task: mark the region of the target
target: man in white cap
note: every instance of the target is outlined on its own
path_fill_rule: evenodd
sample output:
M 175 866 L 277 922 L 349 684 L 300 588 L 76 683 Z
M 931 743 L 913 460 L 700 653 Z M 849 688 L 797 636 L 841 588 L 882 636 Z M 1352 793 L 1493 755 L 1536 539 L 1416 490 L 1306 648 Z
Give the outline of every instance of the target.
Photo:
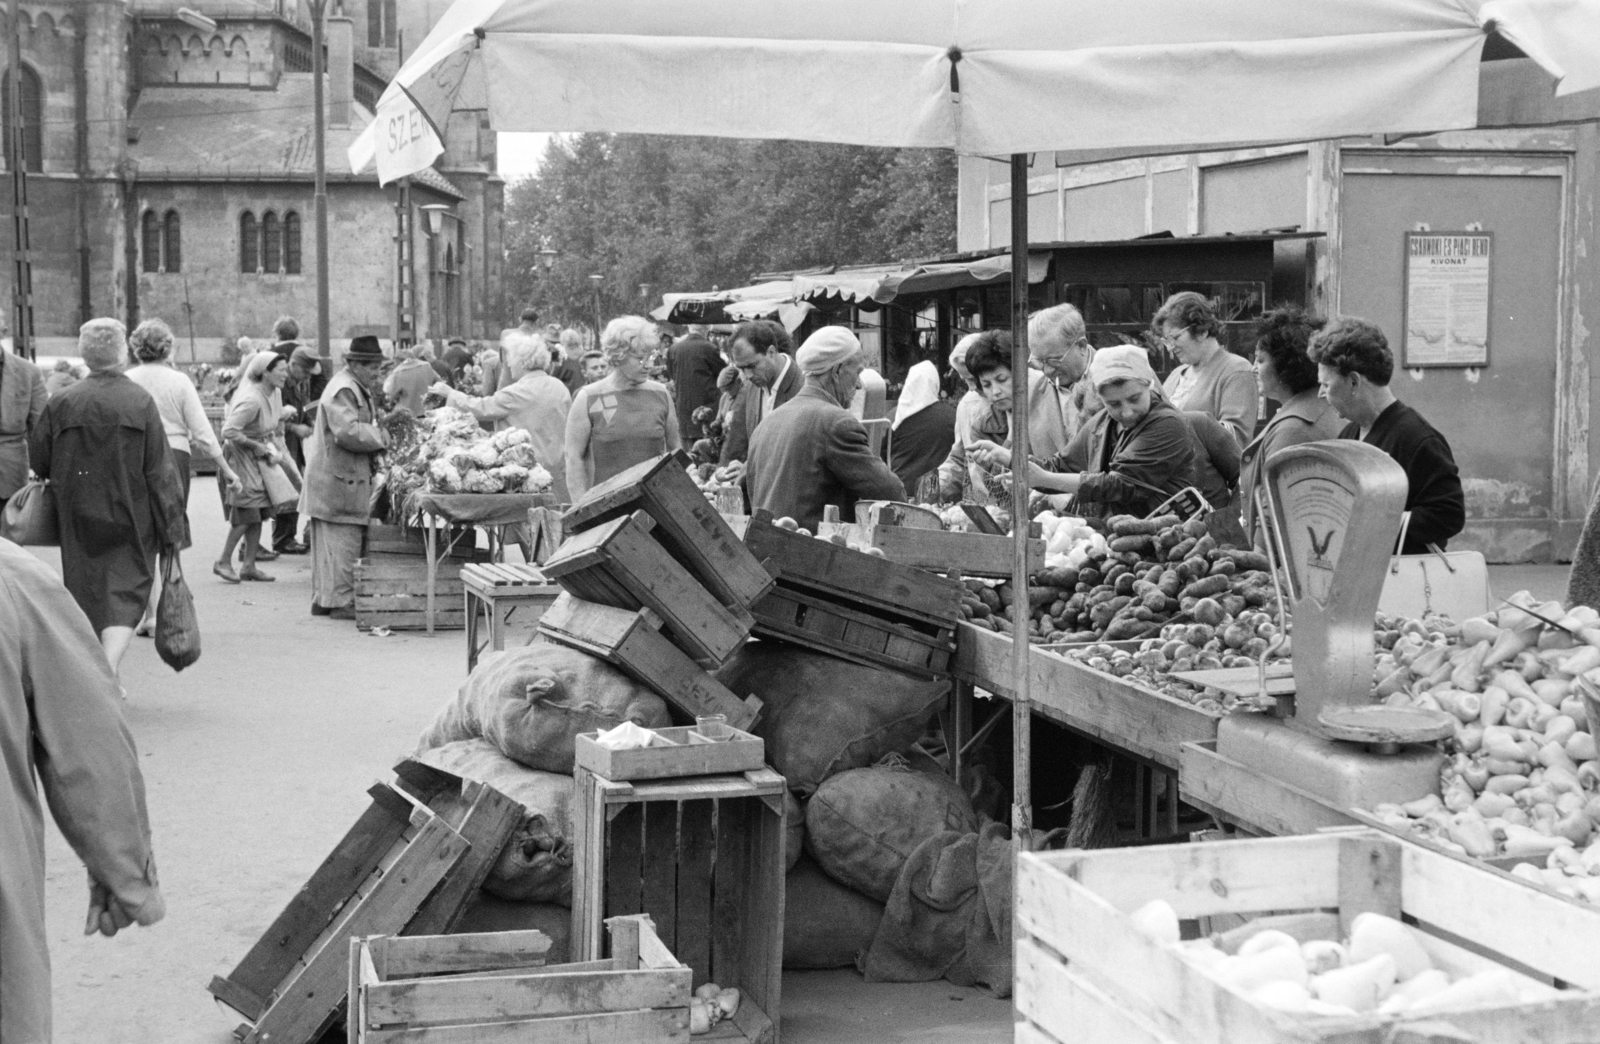
M 826 327 L 812 334 L 796 353 L 795 363 L 804 377 L 804 386 L 792 399 L 765 418 L 751 437 L 747 469 L 751 508 L 794 519 L 800 526 L 814 531 L 829 503 L 838 506 L 843 518 L 852 519 L 856 500 L 905 500 L 905 487 L 884 461 L 872 453 L 865 428 L 848 410 L 865 366 L 865 356 L 855 335 L 843 327 Z

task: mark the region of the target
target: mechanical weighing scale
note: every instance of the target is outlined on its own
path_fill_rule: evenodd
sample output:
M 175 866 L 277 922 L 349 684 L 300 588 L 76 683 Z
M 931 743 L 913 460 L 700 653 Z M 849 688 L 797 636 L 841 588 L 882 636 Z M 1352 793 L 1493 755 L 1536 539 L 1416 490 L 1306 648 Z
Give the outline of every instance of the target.
M 1444 756 L 1432 743 L 1453 734 L 1453 718 L 1443 711 L 1385 706 L 1373 702 L 1374 619 L 1408 491 L 1404 471 L 1385 452 L 1359 441 L 1339 440 L 1288 447 L 1266 461 L 1267 508 L 1276 526 L 1277 551 L 1288 586 L 1281 594 L 1292 615 L 1294 696 L 1279 696 L 1277 713 L 1233 713 L 1219 722 L 1215 753 L 1191 744 L 1184 752 L 1206 768 L 1192 788 L 1187 770 L 1183 775 L 1184 793 L 1226 813 L 1227 788 L 1208 785 L 1240 767 L 1313 796 L 1338 809 L 1371 808 L 1380 802 L 1406 802 L 1438 791 Z M 1254 696 L 1262 690 L 1235 684 L 1225 686 L 1240 695 Z M 1252 786 L 1248 778 L 1231 781 L 1236 786 Z

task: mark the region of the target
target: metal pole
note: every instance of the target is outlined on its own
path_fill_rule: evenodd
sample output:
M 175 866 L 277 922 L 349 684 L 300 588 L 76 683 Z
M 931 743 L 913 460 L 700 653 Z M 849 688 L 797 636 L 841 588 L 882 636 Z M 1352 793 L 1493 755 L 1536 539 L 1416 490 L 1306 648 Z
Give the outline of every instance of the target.
M 314 184 L 314 209 L 316 250 L 317 334 L 319 355 L 331 359 L 330 328 L 328 234 L 327 211 L 325 139 L 326 119 L 324 89 L 325 67 L 324 44 L 324 17 L 327 0 L 311 0 L 310 7 L 313 23 L 314 145 L 315 179 Z
M 26 139 L 21 102 L 22 79 L 21 75 L 20 0 L 9 0 L 10 33 L 8 42 L 9 66 L 7 77 L 9 96 L 7 116 L 10 123 L 10 163 L 13 194 L 12 205 L 14 240 L 13 349 L 18 356 L 34 358 L 31 295 L 31 249 L 27 199 Z
M 1014 848 L 1026 851 L 1032 822 L 1031 793 L 1031 718 L 1029 664 L 1030 655 L 1027 550 L 1029 535 L 1029 399 L 1027 327 L 1028 309 L 1028 155 L 1012 154 L 1010 161 L 1011 206 L 1012 389 L 1012 519 L 1014 542 L 1012 619 L 1013 743 L 1013 804 L 1011 817 Z

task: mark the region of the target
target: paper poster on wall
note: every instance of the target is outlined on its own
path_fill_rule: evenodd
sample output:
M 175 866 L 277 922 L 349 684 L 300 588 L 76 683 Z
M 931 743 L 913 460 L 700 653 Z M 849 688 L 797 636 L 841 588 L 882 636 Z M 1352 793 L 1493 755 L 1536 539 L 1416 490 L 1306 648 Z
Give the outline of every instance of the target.
M 1402 364 L 1405 368 L 1434 367 L 1481 367 L 1488 363 L 1492 234 L 1484 232 L 1407 232 L 1405 240 L 1406 274 L 1404 292 L 1404 356 Z

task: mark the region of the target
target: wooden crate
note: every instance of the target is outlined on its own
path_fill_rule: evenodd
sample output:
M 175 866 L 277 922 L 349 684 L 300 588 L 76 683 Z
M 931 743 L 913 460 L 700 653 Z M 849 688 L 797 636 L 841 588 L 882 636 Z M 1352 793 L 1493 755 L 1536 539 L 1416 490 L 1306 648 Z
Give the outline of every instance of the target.
M 652 729 L 665 745 L 614 751 L 595 742 L 599 733 L 583 733 L 576 736 L 576 764 L 607 780 L 622 781 L 736 773 L 762 768 L 764 764 L 764 740 L 730 726 L 728 738 L 720 740 L 706 739 L 693 725 Z
M 882 615 L 912 627 L 935 630 L 952 628 L 959 617 L 963 585 L 928 572 L 870 555 L 828 541 L 806 537 L 774 525 L 768 512 L 759 512 L 746 523 L 744 538 L 747 547 L 787 586 L 873 615 Z
M 403 792 L 381 782 L 368 791 L 374 801 L 231 973 L 210 982 L 210 993 L 249 1020 L 234 1032 L 241 1044 L 312 1044 L 341 1016 L 346 999 L 349 938 L 371 934 L 450 930 L 524 814 L 521 806 L 488 787 L 413 763 L 402 763 Z
M 1517 881 L 1372 830 L 1352 829 L 1299 837 L 1019 855 L 1016 882 L 1016 1007 L 1026 1029 L 1017 1039 L 1062 1042 L 1128 1041 L 1143 1044 L 1278 1044 L 1289 1043 L 1387 1044 L 1392 1041 L 1474 1041 L 1478 1044 L 1576 1044 L 1594 1041 L 1600 1020 L 1599 910 L 1560 900 Z M 1558 999 L 1420 1016 L 1362 1015 L 1311 1019 L 1265 1008 L 1134 929 L 1128 915 L 1153 898 L 1170 902 L 1181 920 L 1233 916 L 1308 914 L 1301 923 L 1321 922 L 1330 936 L 1345 934 L 1354 915 L 1371 910 L 1415 924 L 1434 964 L 1455 976 L 1494 966 L 1569 986 Z
M 753 623 L 749 612 L 741 606 L 725 607 L 649 534 L 656 524 L 646 512 L 639 511 L 592 527 L 565 539 L 560 549 L 543 565 L 543 573 L 579 599 L 623 609 L 649 608 L 661 618 L 666 635 L 694 661 L 710 668 L 720 667 L 746 641 Z
M 878 548 L 890 562 L 940 573 L 956 573 L 970 577 L 1012 578 L 1016 544 L 1011 536 L 966 532 L 940 531 L 891 525 L 871 525 L 825 521 L 818 524 L 818 536 L 827 537 L 842 533 L 854 546 Z M 1031 575 L 1044 566 L 1044 541 L 1030 538 L 1027 547 L 1027 573 Z
M 424 557 L 400 555 L 362 557 L 355 566 L 355 609 L 357 627 L 364 630 L 380 626 L 395 630 L 421 630 L 427 628 L 427 565 Z M 460 575 L 464 560 L 451 558 L 438 561 L 435 585 L 434 627 L 442 629 L 462 629 L 466 627 L 465 588 Z
M 382 935 L 350 940 L 348 978 L 352 1012 L 347 1039 L 350 1044 L 486 1044 L 515 1041 L 519 1044 L 569 1044 L 580 1041 L 675 1042 L 688 1040 L 691 974 L 657 937 L 647 916 L 637 916 L 608 920 L 614 956 L 606 960 L 544 966 L 543 959 L 552 942 L 543 932 L 527 931 L 405 938 Z
M 768 768 L 732 775 L 631 783 L 608 781 L 579 766 L 574 771 L 574 883 L 571 946 L 575 961 L 601 957 L 601 923 L 607 917 L 643 912 L 652 917 L 662 941 L 692 970 L 695 987 L 709 981 L 740 988 L 744 999 L 732 1022 L 733 1039 L 759 1044 L 778 1044 L 784 910 L 785 780 Z
M 425 555 L 423 529 L 416 527 L 406 527 L 374 522 L 367 525 L 366 557 L 395 556 L 407 556 L 420 557 Z M 460 537 L 446 555 L 444 548 L 449 536 L 440 539 L 441 559 L 449 558 L 464 561 L 485 561 L 488 557 L 487 551 L 476 547 L 476 534 L 473 527 L 455 527 L 449 534 Z
M 748 607 L 772 586 L 772 578 L 743 546 L 718 511 L 687 474 L 688 456 L 679 451 L 641 463 L 592 488 L 561 520 L 569 535 L 642 509 L 657 523 L 653 534 L 690 573 L 726 606 Z
M 751 729 L 758 717 L 763 702 L 753 695 L 741 700 L 659 633 L 660 621 L 650 610 L 627 610 L 586 602 L 563 592 L 539 620 L 540 633 L 549 640 L 600 657 L 652 689 L 688 720 L 709 714 L 724 714 L 733 728 Z
M 955 649 L 954 628 L 932 629 L 930 634 L 916 626 L 858 611 L 781 583 L 752 608 L 757 635 L 789 642 L 861 664 L 932 679 L 946 676 Z

